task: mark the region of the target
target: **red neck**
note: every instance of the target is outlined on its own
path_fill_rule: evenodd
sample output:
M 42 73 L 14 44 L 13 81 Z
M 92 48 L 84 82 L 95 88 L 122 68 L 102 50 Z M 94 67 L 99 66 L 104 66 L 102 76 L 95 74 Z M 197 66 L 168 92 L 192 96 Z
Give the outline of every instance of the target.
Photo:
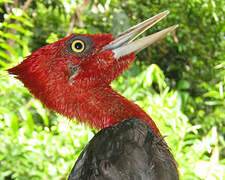
M 78 98 L 77 107 L 77 119 L 80 121 L 86 121 L 94 127 L 101 129 L 115 124 L 122 121 L 122 120 L 134 117 L 141 119 L 147 122 L 153 130 L 158 136 L 162 136 L 161 135 L 155 123 L 139 106 L 132 102 L 128 100 L 116 92 L 109 86 L 105 85 L 106 86 L 102 86 L 90 89 L 85 92 L 85 97 L 81 95 L 82 99 Z
M 99 129 L 103 129 L 104 128 L 115 124 L 129 118 L 138 118 L 147 122 L 151 128 L 152 128 L 156 135 L 161 136 L 161 135 L 155 123 L 139 106 L 132 102 L 127 99 L 116 92 L 108 85 L 103 85 L 86 89 L 81 89 L 79 90 L 75 87 L 66 88 L 60 89 L 60 93 L 58 92 L 46 97 L 42 94 L 35 96 L 39 98 L 48 108 L 53 110 L 70 118 L 76 118 L 78 121 L 88 123 L 92 127 Z M 32 92 L 36 95 L 38 93 Z M 63 96 L 65 98 L 59 98 Z

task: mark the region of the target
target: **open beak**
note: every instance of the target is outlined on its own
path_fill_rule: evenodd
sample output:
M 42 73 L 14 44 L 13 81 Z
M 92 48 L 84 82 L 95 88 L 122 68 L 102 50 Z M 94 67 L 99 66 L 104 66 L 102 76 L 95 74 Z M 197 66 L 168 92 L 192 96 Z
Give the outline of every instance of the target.
M 137 53 L 138 52 L 147 47 L 159 39 L 163 37 L 168 33 L 174 30 L 174 29 L 178 27 L 178 25 L 175 25 L 170 27 L 151 35 L 142 38 L 135 41 L 133 41 L 135 38 L 151 27 L 162 19 L 169 14 L 169 11 L 165 11 L 163 12 L 158 14 L 130 28 L 116 37 L 114 41 L 104 47 L 103 50 L 110 50 L 114 52 L 114 57 L 117 59 L 121 57 L 129 54 L 133 52 Z

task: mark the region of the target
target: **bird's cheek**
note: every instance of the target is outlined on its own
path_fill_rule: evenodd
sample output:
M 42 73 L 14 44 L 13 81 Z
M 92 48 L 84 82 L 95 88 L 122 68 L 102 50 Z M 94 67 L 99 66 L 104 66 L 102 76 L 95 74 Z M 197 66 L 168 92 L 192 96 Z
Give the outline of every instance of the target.
M 115 59 L 113 55 L 113 52 L 112 52 L 108 50 L 108 51 L 101 52 L 97 57 L 97 65 L 99 70 L 103 70 L 104 71 L 110 69 L 108 68 L 112 68 L 111 67 L 115 61 Z

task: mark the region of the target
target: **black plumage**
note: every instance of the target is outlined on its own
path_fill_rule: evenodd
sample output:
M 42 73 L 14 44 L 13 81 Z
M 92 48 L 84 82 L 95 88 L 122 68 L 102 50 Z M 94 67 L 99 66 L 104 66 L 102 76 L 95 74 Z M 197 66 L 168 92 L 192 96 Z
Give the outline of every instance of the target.
M 98 132 L 85 148 L 79 157 L 72 170 L 69 176 L 68 180 L 178 180 L 179 178 L 175 161 L 166 144 L 165 141 L 157 136 L 146 122 L 135 118 L 131 118 L 123 121 L 113 126 L 108 127 Z

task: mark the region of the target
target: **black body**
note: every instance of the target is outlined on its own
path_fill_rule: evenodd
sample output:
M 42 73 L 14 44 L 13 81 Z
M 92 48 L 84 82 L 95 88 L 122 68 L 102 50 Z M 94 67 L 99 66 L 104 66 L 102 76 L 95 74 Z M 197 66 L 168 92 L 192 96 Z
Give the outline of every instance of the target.
M 153 131 L 146 122 L 135 118 L 131 118 L 115 125 L 104 129 L 97 133 L 93 139 L 89 143 L 80 155 L 71 172 L 68 179 L 71 180 L 178 180 L 179 178 L 175 161 L 164 140 L 155 135 Z

